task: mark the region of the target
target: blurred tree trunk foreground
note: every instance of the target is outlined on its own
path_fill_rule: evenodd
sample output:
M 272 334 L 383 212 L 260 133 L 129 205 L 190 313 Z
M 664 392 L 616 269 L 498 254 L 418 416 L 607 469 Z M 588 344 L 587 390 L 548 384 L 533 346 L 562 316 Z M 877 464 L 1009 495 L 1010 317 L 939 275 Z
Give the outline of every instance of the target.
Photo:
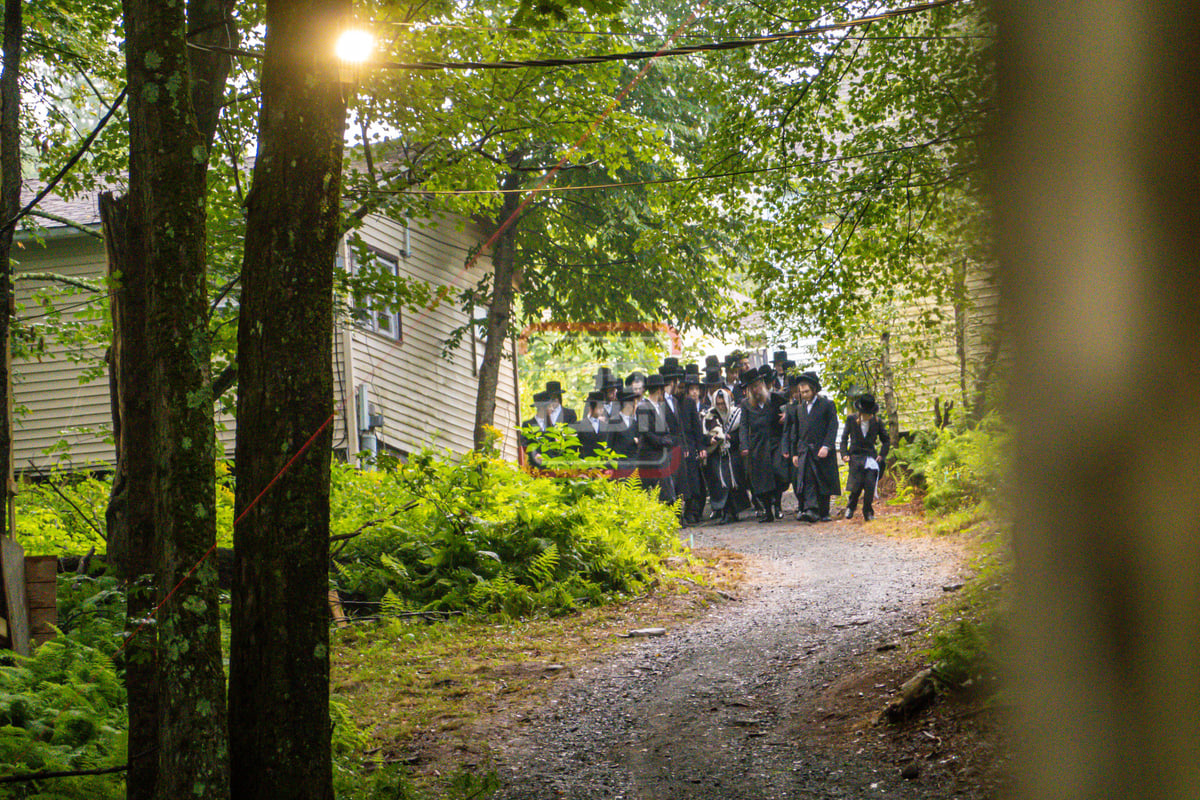
M 1200 798 L 1200 714 L 1196 712 L 1200 672 L 1200 531 L 1196 517 L 1200 486 L 1194 446 L 1200 437 L 1200 254 L 1200 158 L 1200 19 L 1188 2 L 1087 1 L 1060 5 L 1025 0 L 1001 0 L 997 6 L 1002 31 L 998 139 L 994 161 L 1008 330 L 1017 346 L 1009 404 L 1017 426 L 1014 542 L 1017 564 L 1015 646 L 1012 663 L 1021 756 L 1020 795 L 1039 798 Z

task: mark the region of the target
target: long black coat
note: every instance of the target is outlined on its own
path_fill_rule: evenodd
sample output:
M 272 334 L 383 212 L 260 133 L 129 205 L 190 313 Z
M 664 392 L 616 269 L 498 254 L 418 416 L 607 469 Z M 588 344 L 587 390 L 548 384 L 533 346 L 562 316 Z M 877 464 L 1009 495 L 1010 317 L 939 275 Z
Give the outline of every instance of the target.
M 782 436 L 782 426 L 779 420 L 782 398 L 772 394 L 764 405 L 756 406 L 748 402 L 742 404 L 741 421 L 735 433 L 738 450 L 749 453 L 746 466 L 750 489 L 756 495 L 784 489 L 787 485 L 788 473 L 781 457 L 780 444 Z
M 677 442 L 669 431 L 667 424 L 665 402 L 660 412 L 660 407 L 648 399 L 643 399 L 636 409 L 637 431 L 638 441 L 637 456 L 640 468 L 654 470 L 664 473 L 669 471 L 671 451 Z
M 602 418 L 600 421 L 598 434 L 593 428 L 590 418 L 586 417 L 570 426 L 576 433 L 580 441 L 580 456 L 585 458 L 594 456 L 598 446 L 608 443 L 609 439 L 608 423 Z
M 561 424 L 572 425 L 578 421 L 576 413 L 573 409 L 563 406 L 561 408 L 561 414 L 556 424 Z
M 867 433 L 864 435 L 857 415 L 850 415 L 845 420 L 840 445 L 842 457 L 849 457 L 852 465 L 865 462 L 867 458 L 886 459 L 890 446 L 890 438 L 885 427 L 875 415 L 868 424 Z M 880 442 L 880 449 L 876 449 L 876 441 Z
M 673 478 L 677 495 L 687 495 L 690 491 L 689 476 L 684 464 L 684 455 L 687 446 L 683 434 L 683 409 L 680 399 L 674 395 L 669 402 L 665 394 L 662 407 L 665 414 L 667 427 L 672 437 L 673 448 L 679 448 L 670 454 L 670 470 Z M 675 409 L 671 408 L 671 402 L 675 403 Z
M 608 441 L 609 447 L 621 456 L 621 461 L 636 459 L 638 452 L 637 429 L 637 417 L 631 417 L 628 425 L 619 413 L 610 418 L 608 425 L 609 429 Z
M 810 413 L 802 402 L 790 404 L 786 406 L 780 450 L 785 458 L 800 456 L 801 462 L 797 472 L 797 482 L 801 481 L 810 468 L 815 471 L 818 495 L 837 495 L 841 493 L 840 479 L 837 463 L 836 439 L 838 426 L 836 409 L 832 401 L 819 395 L 815 400 Z M 821 447 L 827 447 L 827 455 L 823 458 L 816 456 Z
M 701 465 L 698 455 L 708 442 L 704 431 L 697 401 L 685 395 L 678 403 L 683 452 L 682 472 L 686 472 L 686 493 L 692 496 L 702 498 L 704 493 L 704 488 Z

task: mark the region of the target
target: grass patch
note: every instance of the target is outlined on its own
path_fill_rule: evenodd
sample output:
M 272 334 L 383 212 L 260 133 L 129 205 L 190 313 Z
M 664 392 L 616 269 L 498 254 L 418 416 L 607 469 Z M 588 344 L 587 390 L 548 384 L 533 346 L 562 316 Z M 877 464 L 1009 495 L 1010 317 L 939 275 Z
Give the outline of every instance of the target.
M 334 697 L 370 739 L 366 760 L 378 765 L 401 765 L 410 771 L 414 784 L 427 790 L 451 792 L 453 780 L 444 777 L 461 767 L 476 774 L 485 773 L 494 757 L 486 742 L 508 740 L 503 731 L 516 729 L 541 702 L 557 680 L 635 641 L 618 637 L 630 629 L 658 625 L 670 628 L 696 617 L 736 585 L 743 573 L 743 557 L 727 551 L 696 551 L 696 558 L 637 598 L 558 617 L 495 622 L 465 617 L 437 623 L 395 619 L 335 631 L 331 682 Z
M 994 658 L 994 646 L 1008 610 L 1007 595 L 1011 570 L 1011 560 L 1005 541 L 993 525 L 978 520 L 974 525 L 978 531 L 969 541 L 975 556 L 971 564 L 972 575 L 959 590 L 943 603 L 929 634 L 929 648 L 924 653 L 933 663 L 938 678 L 951 690 L 970 689 L 991 692 L 995 690 L 996 672 Z M 944 534 L 935 523 L 934 530 Z

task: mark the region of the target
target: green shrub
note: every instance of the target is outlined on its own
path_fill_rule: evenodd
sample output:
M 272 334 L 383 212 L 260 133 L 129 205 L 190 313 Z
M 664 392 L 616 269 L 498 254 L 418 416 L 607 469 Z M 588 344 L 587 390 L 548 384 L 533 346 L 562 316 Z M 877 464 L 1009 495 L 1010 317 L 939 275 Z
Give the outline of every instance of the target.
M 111 657 L 117 644 L 112 625 L 95 614 L 77 617 L 84 623 L 39 646 L 30 658 L 20 658 L 5 652 L 6 665 L 0 667 L 0 777 L 42 771 L 67 771 L 110 767 L 125 764 L 127 726 L 124 687 Z M 97 800 L 124 797 L 124 777 L 122 773 L 0 785 L 0 798 L 45 797 Z M 93 582 L 80 581 L 98 594 L 108 590 Z M 75 592 L 81 597 L 87 592 L 81 588 Z
M 105 552 L 105 542 L 99 531 L 104 531 L 104 520 L 111 484 L 106 480 L 83 476 L 61 475 L 56 474 L 48 479 L 54 483 L 21 481 L 15 498 L 16 538 L 28 555 L 84 555 L 93 547 L 99 552 Z
M 949 428 L 934 432 L 918 431 L 911 441 L 900 444 L 893 451 L 892 459 L 909 482 L 924 491 L 923 505 L 927 511 L 944 514 L 975 506 L 994 497 L 1000 481 L 1003 453 L 1008 434 L 1007 430 L 996 415 L 991 414 L 975 427 L 958 430 Z
M 378 471 L 364 472 L 345 466 L 334 470 L 335 535 L 355 533 L 337 558 L 336 581 L 340 591 L 359 600 L 385 602 L 387 611 L 407 610 L 474 611 L 515 617 L 539 611 L 562 612 L 612 596 L 639 592 L 658 570 L 662 557 L 680 551 L 675 515 L 630 480 L 616 482 L 590 475 L 534 476 L 485 452 L 455 457 L 424 450 L 405 463 L 381 458 Z

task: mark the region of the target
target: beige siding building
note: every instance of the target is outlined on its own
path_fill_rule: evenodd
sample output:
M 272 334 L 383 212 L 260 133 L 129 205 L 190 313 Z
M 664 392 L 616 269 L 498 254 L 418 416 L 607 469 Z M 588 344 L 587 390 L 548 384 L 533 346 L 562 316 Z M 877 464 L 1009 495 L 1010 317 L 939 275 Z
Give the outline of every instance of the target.
M 930 299 L 918 299 L 902 308 L 893 330 L 893 370 L 896 375 L 897 399 L 901 430 L 931 429 L 935 424 L 935 402 L 942 409 L 948 401 L 953 403 L 952 419 L 956 420 L 973 411 L 987 385 L 994 380 L 1003 360 L 999 348 L 999 290 L 994 269 L 975 268 L 965 275 L 965 301 L 956 308 L 953 304 L 940 304 Z M 941 321 L 930 329 L 915 331 L 904 324 L 931 312 Z M 906 351 L 917 353 L 912 363 L 902 363 L 902 354 Z M 877 397 L 882 407 L 883 395 L 881 386 Z
M 450 291 L 445 302 L 419 312 L 394 313 L 368 306 L 338 318 L 334 334 L 335 406 L 338 410 L 333 437 L 335 453 L 344 458 L 370 448 L 403 456 L 430 445 L 461 453 L 472 448 L 477 373 L 483 348 L 476 328 L 447 359 L 442 356 L 444 340 L 468 319 L 455 300 L 460 291 L 475 285 L 491 267 L 486 253 L 467 269 L 468 252 L 482 239 L 479 231 L 457 219 L 423 227 L 370 216 L 358 234 L 385 267 Z M 14 361 L 14 467 L 21 472 L 52 468 L 103 469 L 113 464 L 109 391 L 103 347 L 45 336 L 26 342 Z M 18 321 L 68 333 L 76 326 L 108 322 L 105 247 L 100 239 L 59 221 L 42 219 L 47 227 L 40 237 L 19 233 L 16 250 Z M 503 454 L 515 461 L 518 417 L 514 348 L 507 348 L 512 357 L 502 363 L 495 425 L 504 433 Z M 47 198 L 41 209 L 99 234 L 97 197 L 91 193 L 68 203 Z M 218 436 L 227 457 L 233 456 L 234 419 L 219 418 Z M 339 259 L 355 268 L 349 246 L 342 242 Z M 92 285 L 94 291 L 49 276 Z

